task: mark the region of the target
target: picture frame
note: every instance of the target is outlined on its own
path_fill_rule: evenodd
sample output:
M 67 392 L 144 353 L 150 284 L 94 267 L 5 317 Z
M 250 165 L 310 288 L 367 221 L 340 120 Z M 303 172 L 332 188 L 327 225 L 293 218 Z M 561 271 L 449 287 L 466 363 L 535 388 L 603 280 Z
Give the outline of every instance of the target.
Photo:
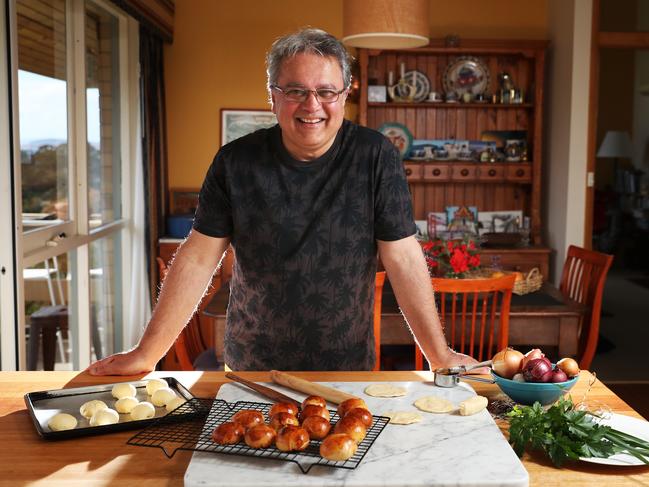
M 220 147 L 238 138 L 263 128 L 268 128 L 276 124 L 277 120 L 275 115 L 271 110 L 257 109 L 238 109 L 224 108 L 220 110 L 221 120 Z

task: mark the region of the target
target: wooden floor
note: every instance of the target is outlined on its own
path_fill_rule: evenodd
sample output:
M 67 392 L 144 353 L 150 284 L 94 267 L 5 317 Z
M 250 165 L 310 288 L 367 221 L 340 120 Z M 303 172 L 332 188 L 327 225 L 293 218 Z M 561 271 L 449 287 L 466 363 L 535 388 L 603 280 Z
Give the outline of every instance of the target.
M 609 388 L 646 419 L 649 419 L 649 382 L 641 383 L 634 383 L 613 382 L 604 384 Z

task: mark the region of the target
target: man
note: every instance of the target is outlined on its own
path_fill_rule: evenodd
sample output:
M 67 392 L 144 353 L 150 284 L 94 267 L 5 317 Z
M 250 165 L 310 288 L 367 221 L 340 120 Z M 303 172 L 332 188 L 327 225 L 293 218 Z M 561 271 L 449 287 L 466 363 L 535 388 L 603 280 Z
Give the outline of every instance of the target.
M 307 29 L 277 40 L 267 56 L 268 90 L 279 125 L 241 138 L 223 147 L 216 156 L 201 189 L 193 230 L 176 254 L 150 322 L 138 346 L 129 352 L 116 354 L 90 366 L 92 374 L 134 374 L 152 370 L 192 315 L 229 243 L 235 253 L 225 340 L 225 363 L 234 370 L 370 370 L 374 364 L 372 313 L 377 249 L 399 303 L 426 358 L 435 366 L 475 363 L 473 359 L 449 350 L 437 315 L 427 269 L 420 247 L 413 237 L 416 230 L 401 160 L 395 148 L 379 133 L 343 120 L 344 106 L 351 80 L 350 57 L 340 42 L 321 30 Z

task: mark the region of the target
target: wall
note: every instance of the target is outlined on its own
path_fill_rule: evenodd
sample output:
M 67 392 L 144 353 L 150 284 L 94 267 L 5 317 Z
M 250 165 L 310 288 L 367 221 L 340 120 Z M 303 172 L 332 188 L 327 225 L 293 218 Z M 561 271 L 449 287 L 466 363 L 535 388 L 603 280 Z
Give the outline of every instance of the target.
M 545 240 L 550 247 L 556 250 L 551 263 L 555 284 L 560 277 L 567 247 L 571 244 L 583 246 L 586 185 L 588 110 L 592 0 L 550 0 L 548 11 L 549 37 L 553 47 L 548 62 L 547 110 L 545 122 L 546 128 L 545 133 L 546 145 L 544 185 L 544 221 L 547 222 Z
M 322 28 L 337 36 L 342 35 L 342 0 L 324 2 L 309 0 L 240 0 L 233 2 L 206 0 L 183 0 L 176 3 L 174 44 L 165 46 L 165 75 L 167 102 L 169 187 L 198 187 L 219 145 L 220 122 L 219 113 L 220 108 L 269 108 L 266 98 L 264 56 L 275 37 L 307 25 Z M 451 33 L 468 38 L 546 38 L 548 29 L 547 14 L 547 0 L 522 1 L 516 0 L 431 0 L 430 19 L 432 37 L 441 37 Z M 353 108 L 347 115 L 354 117 Z

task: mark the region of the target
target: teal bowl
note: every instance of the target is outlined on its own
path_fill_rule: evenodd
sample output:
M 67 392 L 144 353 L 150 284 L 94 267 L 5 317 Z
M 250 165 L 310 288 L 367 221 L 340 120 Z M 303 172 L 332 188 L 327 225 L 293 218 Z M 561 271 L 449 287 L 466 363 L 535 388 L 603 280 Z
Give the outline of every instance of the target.
M 517 403 L 525 405 L 531 405 L 538 401 L 542 405 L 551 405 L 572 388 L 578 380 L 579 376 L 572 378 L 565 382 L 557 383 L 542 383 L 520 382 L 504 378 L 492 371 L 492 376 L 495 382 L 504 393 Z

